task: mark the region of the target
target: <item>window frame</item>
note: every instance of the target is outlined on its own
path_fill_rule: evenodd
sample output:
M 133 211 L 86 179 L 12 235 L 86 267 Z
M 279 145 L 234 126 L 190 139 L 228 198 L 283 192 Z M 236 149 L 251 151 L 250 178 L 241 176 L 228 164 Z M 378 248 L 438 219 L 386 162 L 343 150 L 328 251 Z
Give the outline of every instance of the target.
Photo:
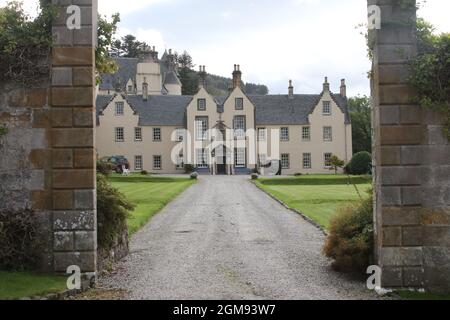
M 325 116 L 331 116 L 332 114 L 332 110 L 331 101 L 326 100 L 322 102 L 322 114 Z M 328 112 L 325 111 L 328 110 Z
M 152 132 L 153 136 L 153 142 L 162 142 L 162 129 L 158 127 L 157 128 L 153 128 Z M 154 133 L 158 132 L 159 130 L 159 137 L 158 139 L 158 135 Z
M 267 141 L 267 128 L 258 128 L 258 134 L 257 132 L 258 141 L 263 141 L 261 142 Z M 264 134 L 264 136 L 265 137 L 261 138 L 261 132 L 265 133 Z
M 235 98 L 235 110 L 240 111 L 244 110 L 244 99 L 242 98 Z M 238 105 L 238 101 L 240 102 Z
M 162 156 L 160 155 L 153 155 L 153 170 L 162 170 Z M 156 164 L 159 162 L 159 168 Z M 159 158 L 159 161 L 156 161 L 158 160 Z
M 183 142 L 184 140 L 185 133 L 185 129 L 183 128 L 176 128 L 175 135 L 176 133 L 176 142 Z M 181 131 L 181 135 L 180 133 Z
M 324 126 L 323 129 L 323 141 L 326 142 L 332 142 L 333 140 L 333 130 L 332 126 Z M 328 129 L 329 129 L 329 132 L 325 131 Z
M 331 163 L 331 159 L 333 155 L 333 153 L 326 152 L 328 153 L 324 153 L 324 168 L 327 168 L 328 169 L 332 167 Z M 327 164 L 327 160 L 328 161 L 330 162 L 328 166 Z M 328 160 L 326 159 L 329 158 Z
M 137 171 L 142 171 L 143 169 L 143 156 L 141 155 L 135 155 L 134 158 L 134 170 Z M 138 167 L 138 160 L 140 157 L 140 167 Z
M 114 133 L 115 137 L 115 142 L 119 142 L 120 143 L 125 142 L 125 131 L 124 127 L 115 127 Z M 121 139 L 117 138 L 119 137 L 119 130 L 121 130 L 121 134 L 122 138 Z
M 198 98 L 197 101 L 197 110 L 200 111 L 205 111 L 207 110 L 207 106 L 206 99 L 204 98 Z M 201 108 L 201 102 L 205 103 L 204 104 L 203 108 L 202 106 Z
M 195 118 L 195 137 L 196 141 L 207 141 L 208 139 L 209 119 L 209 117 L 207 116 L 198 116 L 196 117 Z M 200 130 L 198 126 L 201 119 L 206 121 L 202 121 L 201 136 L 200 135 Z
M 290 136 L 289 127 L 281 127 L 280 130 L 280 141 L 282 142 L 286 142 L 290 141 Z M 285 128 L 286 130 L 286 136 L 283 136 L 283 132 Z
M 310 153 L 303 153 L 303 157 L 302 161 L 303 169 L 312 169 L 312 154 Z M 305 165 L 306 161 L 308 161 L 309 165 Z
M 143 140 L 143 134 L 142 127 L 135 127 L 134 134 L 134 141 L 137 142 L 142 142 Z M 137 137 L 140 136 L 140 138 Z
M 246 138 L 246 120 L 247 120 L 245 115 L 237 115 L 233 117 L 233 124 L 234 138 L 237 139 L 242 140 Z M 242 119 L 242 121 L 238 123 L 240 124 L 238 125 L 242 125 L 243 128 L 240 128 L 238 129 L 236 124 L 238 124 L 237 120 L 239 119 Z M 242 132 L 240 131 L 241 129 L 242 131 Z
M 290 168 L 290 154 L 286 153 L 282 153 L 280 158 L 281 162 L 281 168 L 284 170 L 289 170 Z M 287 157 L 287 166 L 284 165 L 284 160 L 286 160 L 282 158 Z
M 115 103 L 115 116 L 119 117 L 120 116 L 124 116 L 125 114 L 125 103 L 122 101 L 118 101 L 116 102 Z M 121 112 L 118 111 L 121 110 Z
M 198 148 L 196 149 L 195 150 L 196 154 L 194 155 L 196 156 L 195 161 L 195 166 L 200 169 L 208 169 L 209 167 L 207 159 L 206 149 L 202 148 Z M 201 155 L 199 158 L 199 154 L 201 153 Z
M 311 126 L 303 126 L 302 129 L 302 141 L 306 142 L 311 141 Z M 307 130 L 307 134 L 306 136 L 306 131 L 304 130 Z

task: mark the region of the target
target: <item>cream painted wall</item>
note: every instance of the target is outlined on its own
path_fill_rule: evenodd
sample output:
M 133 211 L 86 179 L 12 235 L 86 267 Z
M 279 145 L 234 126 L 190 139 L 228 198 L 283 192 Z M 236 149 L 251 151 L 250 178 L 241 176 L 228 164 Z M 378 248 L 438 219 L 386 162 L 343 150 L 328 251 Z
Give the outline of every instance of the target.
M 100 125 L 97 126 L 96 139 L 97 153 L 99 158 L 115 155 L 125 156 L 131 164 L 131 171 L 135 171 L 134 164 L 135 156 L 143 156 L 143 169 L 151 173 L 162 174 L 167 174 L 182 173 L 185 171 L 176 169 L 176 164 L 172 162 L 171 157 L 172 150 L 179 143 L 172 141 L 172 134 L 179 127 L 173 126 L 142 127 L 142 133 L 143 141 L 135 141 L 134 130 L 138 125 L 139 119 L 127 102 L 120 96 L 116 96 L 104 111 L 102 116 L 100 116 Z M 115 127 L 124 127 L 125 138 L 124 142 L 115 142 Z M 124 116 L 115 116 L 115 103 L 120 101 L 125 103 Z M 153 170 L 153 155 L 158 155 L 162 157 L 162 170 Z M 157 142 L 153 141 L 153 128 L 160 128 L 161 132 L 162 142 Z
M 143 84 L 145 79 L 148 84 L 149 95 L 161 95 L 162 87 L 162 81 L 160 65 L 158 63 L 150 62 L 143 63 L 138 63 L 137 68 L 136 82 L 137 88 L 137 94 L 142 94 L 142 90 Z

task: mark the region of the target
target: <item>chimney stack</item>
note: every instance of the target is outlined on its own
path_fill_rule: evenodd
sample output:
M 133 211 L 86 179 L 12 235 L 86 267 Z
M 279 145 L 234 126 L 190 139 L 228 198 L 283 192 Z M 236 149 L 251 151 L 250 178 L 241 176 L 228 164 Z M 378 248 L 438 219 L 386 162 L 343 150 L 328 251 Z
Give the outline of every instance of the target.
M 347 97 L 347 92 L 346 81 L 347 80 L 343 79 L 341 81 L 340 93 L 342 97 Z
M 241 87 L 242 81 L 242 73 L 240 70 L 240 65 L 234 65 L 234 71 L 232 75 L 233 75 L 233 89 L 240 87 Z
M 146 79 L 144 76 L 144 82 L 142 86 L 142 88 L 143 100 L 146 101 L 148 100 L 148 82 L 147 84 Z
M 289 80 L 288 94 L 289 98 L 289 99 L 293 99 L 294 97 L 294 88 L 292 82 L 292 80 Z
M 330 92 L 330 84 L 328 82 L 328 77 L 325 77 L 325 80 L 323 86 L 323 91 L 326 92 Z
M 206 79 L 207 75 L 206 71 L 206 67 L 200 65 L 199 70 L 199 74 L 200 78 L 199 87 L 201 88 L 205 88 L 205 90 L 207 86 Z

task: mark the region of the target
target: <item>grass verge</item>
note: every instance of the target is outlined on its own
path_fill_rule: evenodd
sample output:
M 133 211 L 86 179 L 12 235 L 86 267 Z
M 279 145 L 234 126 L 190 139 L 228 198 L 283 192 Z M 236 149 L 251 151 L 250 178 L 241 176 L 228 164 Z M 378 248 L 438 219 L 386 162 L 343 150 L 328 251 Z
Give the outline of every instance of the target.
M 41 296 L 52 293 L 65 291 L 67 278 L 62 276 L 40 275 L 29 273 L 19 272 L 4 272 L 0 271 L 0 300 L 12 300 L 26 297 Z
M 281 178 L 262 178 L 255 181 L 255 184 L 291 208 L 299 211 L 317 223 L 325 229 L 329 228 L 330 220 L 339 206 L 344 206 L 359 201 L 359 196 L 353 184 L 357 186 L 360 194 L 364 196 L 365 191 L 369 189 L 371 185 L 371 177 L 356 176 L 348 177 L 344 175 L 308 175 L 308 176 Z
M 128 220 L 128 227 L 130 235 L 134 234 L 142 227 L 158 212 L 163 209 L 166 205 L 192 185 L 197 181 L 189 178 L 155 177 L 153 176 L 131 175 L 126 177 L 117 175 L 112 175 L 109 179 L 113 186 L 119 189 L 130 201 L 136 205 L 135 209 Z

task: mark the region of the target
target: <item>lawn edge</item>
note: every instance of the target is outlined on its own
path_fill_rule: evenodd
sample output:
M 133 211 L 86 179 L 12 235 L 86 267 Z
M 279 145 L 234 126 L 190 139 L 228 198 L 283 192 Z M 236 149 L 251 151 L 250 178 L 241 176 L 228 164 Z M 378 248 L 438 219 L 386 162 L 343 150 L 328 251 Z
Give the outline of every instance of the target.
M 144 224 L 135 231 L 132 234 L 128 229 L 129 235 L 129 239 L 131 240 L 132 236 L 133 237 L 150 223 L 152 219 L 163 211 L 168 205 L 174 201 L 192 187 L 198 183 L 198 180 L 196 180 L 186 188 L 177 194 L 176 194 L 171 198 L 158 210 L 153 213 Z
M 251 180 L 249 181 L 257 188 L 276 201 L 284 207 L 289 210 L 299 215 L 306 221 L 315 227 L 322 232 L 325 236 L 329 236 L 329 234 L 327 230 L 318 223 L 306 215 L 302 212 L 296 209 L 292 208 L 282 201 L 260 186 L 258 185 L 257 181 Z

